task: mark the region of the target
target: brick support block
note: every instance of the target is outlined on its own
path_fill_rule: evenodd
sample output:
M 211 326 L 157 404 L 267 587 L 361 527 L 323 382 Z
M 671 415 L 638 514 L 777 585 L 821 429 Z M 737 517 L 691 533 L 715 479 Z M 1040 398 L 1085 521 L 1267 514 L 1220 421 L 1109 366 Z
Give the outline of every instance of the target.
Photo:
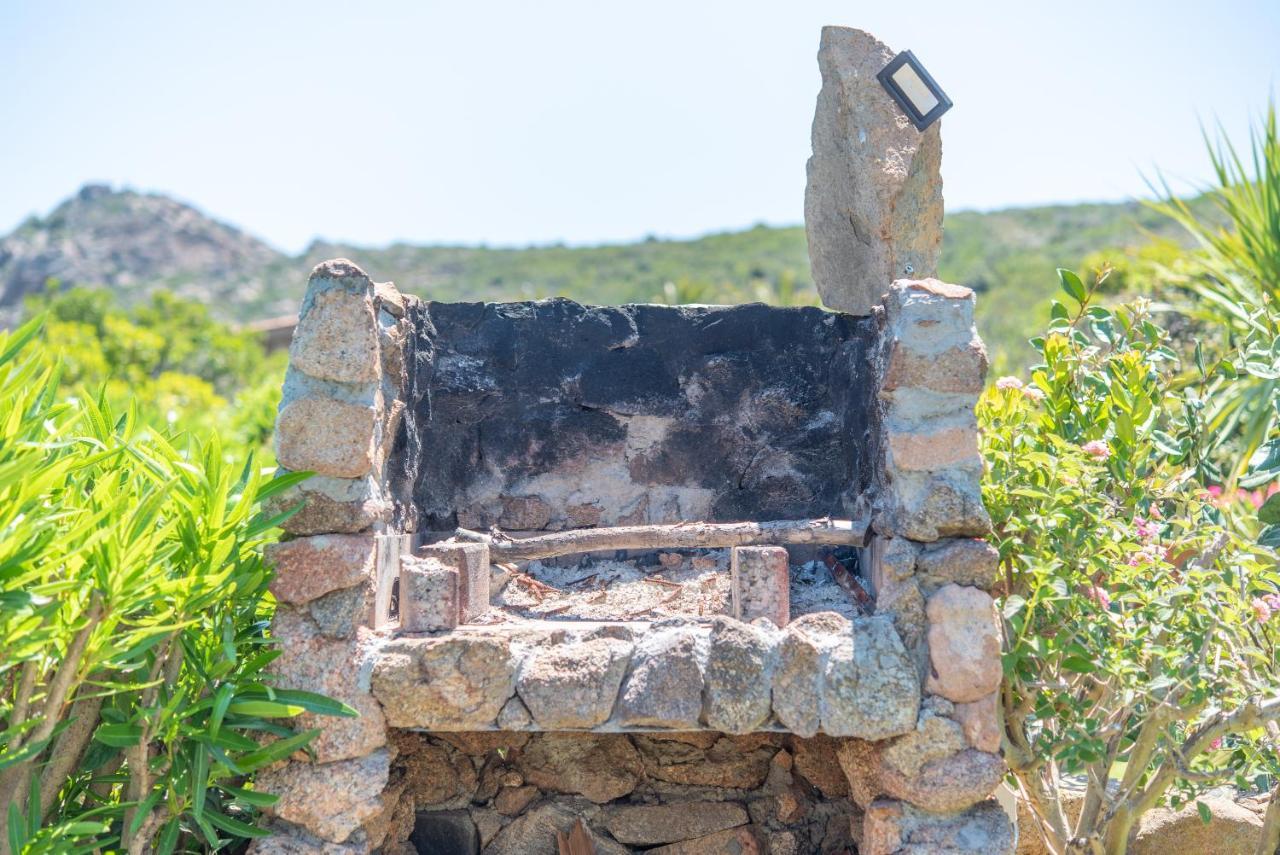
M 457 571 L 459 590 L 459 623 L 471 622 L 487 612 L 490 604 L 490 563 L 488 546 L 484 544 L 432 544 L 418 549 L 419 556 L 433 558 Z
M 458 626 L 460 614 L 460 596 L 459 573 L 457 569 L 446 565 L 437 559 L 402 556 L 400 566 L 399 605 L 400 627 L 403 632 L 415 633 L 451 630 Z
M 734 547 L 731 553 L 731 586 L 734 617 L 745 622 L 763 617 L 769 619 L 778 627 L 785 627 L 789 621 L 789 562 L 787 550 L 782 547 Z

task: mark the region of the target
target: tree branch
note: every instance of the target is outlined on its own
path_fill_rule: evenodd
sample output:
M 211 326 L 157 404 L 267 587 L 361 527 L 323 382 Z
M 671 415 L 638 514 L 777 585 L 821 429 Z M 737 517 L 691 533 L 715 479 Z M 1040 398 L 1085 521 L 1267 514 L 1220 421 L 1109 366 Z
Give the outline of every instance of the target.
M 529 560 L 589 552 L 629 549 L 678 548 L 718 548 L 759 545 L 811 544 L 862 546 L 866 544 L 869 527 L 866 521 L 824 519 L 726 523 L 688 522 L 669 525 L 653 525 L 582 529 L 515 539 L 496 529 L 487 534 L 458 528 L 452 540 L 488 544 L 493 560 Z

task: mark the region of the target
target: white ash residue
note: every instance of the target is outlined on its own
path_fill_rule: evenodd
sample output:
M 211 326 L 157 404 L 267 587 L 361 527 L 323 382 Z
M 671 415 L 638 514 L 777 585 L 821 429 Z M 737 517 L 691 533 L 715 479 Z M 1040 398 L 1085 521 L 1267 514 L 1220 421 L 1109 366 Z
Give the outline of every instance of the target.
M 651 621 L 667 617 L 704 618 L 732 614 L 728 549 L 659 553 L 658 559 L 611 560 L 590 557 L 574 564 L 532 561 L 519 567 L 512 565 L 495 566 L 493 602 L 495 608 L 478 623 L 502 623 L 532 619 L 555 619 L 605 621 Z M 860 615 L 859 610 L 820 560 L 791 567 L 790 606 L 791 619 L 814 612 L 833 611 L 851 619 Z
M 532 561 L 511 577 L 493 599 L 494 604 L 517 616 L 531 618 L 572 618 L 590 620 L 652 620 L 670 616 L 709 617 L 731 613 L 729 559 L 727 549 L 690 554 L 661 553 L 661 564 L 648 564 L 635 560 L 587 560 L 569 567 Z
M 834 611 L 851 620 L 862 615 L 858 607 L 844 590 L 837 585 L 828 568 L 820 561 L 814 560 L 801 565 L 792 565 L 790 577 L 790 615 L 792 620 L 804 614 L 827 611 Z

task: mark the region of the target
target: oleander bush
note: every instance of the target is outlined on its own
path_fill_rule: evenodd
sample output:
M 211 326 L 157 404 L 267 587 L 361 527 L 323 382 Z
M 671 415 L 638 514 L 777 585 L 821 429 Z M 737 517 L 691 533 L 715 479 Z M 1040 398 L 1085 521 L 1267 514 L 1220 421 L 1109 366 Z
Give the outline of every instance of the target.
M 1047 334 L 1033 342 L 1043 359 L 1026 380 L 1002 377 L 981 399 L 978 410 L 988 471 L 984 491 L 1001 557 L 1005 679 L 1002 690 L 1005 755 L 1016 783 L 1034 810 L 1051 852 L 1124 853 L 1141 813 L 1163 803 L 1181 804 L 1222 782 L 1253 790 L 1280 773 L 1280 658 L 1280 578 L 1273 551 L 1250 536 L 1250 521 L 1232 517 L 1252 504 L 1226 503 L 1207 488 L 1208 461 L 1206 367 L 1194 366 L 1199 384 L 1181 383 L 1177 355 L 1144 301 L 1110 308 L 1094 305 L 1106 275 L 1087 286 L 1072 272 L 1059 271 L 1066 300 L 1053 302 Z M 1079 818 L 1067 817 L 1060 800 L 1063 776 L 1083 776 L 1088 787 Z M 1280 837 L 1280 812 L 1274 806 L 1268 820 L 1271 855 Z
M 186 436 L 142 419 L 140 403 L 117 409 L 106 390 L 65 393 L 59 385 L 67 366 L 51 356 L 37 319 L 12 333 L 0 333 L 0 822 L 0 850 L 11 853 L 210 851 L 257 833 L 256 814 L 272 798 L 252 788 L 253 771 L 305 747 L 315 731 L 292 732 L 288 719 L 305 710 L 347 715 L 353 711 L 316 695 L 273 688 L 264 670 L 276 654 L 267 637 L 269 575 L 258 546 L 277 522 L 258 512 L 261 501 L 298 479 L 264 477 L 252 454 L 227 453 L 214 435 Z

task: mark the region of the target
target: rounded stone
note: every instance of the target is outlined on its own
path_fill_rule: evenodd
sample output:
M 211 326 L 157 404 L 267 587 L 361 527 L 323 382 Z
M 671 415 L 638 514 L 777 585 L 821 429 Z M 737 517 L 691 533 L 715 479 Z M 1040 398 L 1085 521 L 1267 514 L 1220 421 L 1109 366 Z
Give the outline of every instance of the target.
M 455 635 L 436 638 L 398 639 L 380 650 L 372 675 L 372 692 L 382 705 L 390 726 L 443 730 L 483 730 L 492 727 L 497 716 L 514 692 L 516 662 L 508 640 L 491 635 Z
M 304 314 L 299 318 L 290 348 L 290 361 L 295 368 L 313 377 L 341 383 L 362 383 L 377 380 L 379 373 L 379 354 L 378 327 L 370 297 L 365 294 L 355 294 L 339 288 L 314 293 Z
M 617 639 L 599 638 L 591 640 L 537 649 L 525 658 L 518 678 L 517 693 L 538 727 L 545 730 L 589 729 L 602 724 L 610 718 L 629 661 L 633 644 Z
M 773 673 L 776 663 L 776 633 L 770 633 L 761 627 L 718 616 L 712 623 L 706 672 L 704 719 L 707 727 L 723 732 L 741 734 L 753 732 L 768 718 L 771 708 Z
M 382 810 L 381 796 L 389 778 L 389 753 L 384 749 L 364 757 L 331 763 L 317 764 L 292 762 L 260 773 L 255 782 L 256 789 L 279 796 L 279 801 L 264 810 L 270 815 L 302 827 L 321 838 L 336 843 L 343 843 L 367 820 Z
M 925 689 L 957 703 L 967 703 L 977 701 L 997 690 L 1002 677 L 1001 650 L 996 627 L 994 605 L 990 596 L 977 588 L 948 584 L 929 597 L 925 612 L 929 621 L 928 638 L 931 665 Z
M 623 727 L 656 727 L 688 730 L 697 729 L 702 709 L 703 669 L 697 636 L 691 627 L 654 628 L 636 644 L 630 672 L 623 687 L 617 706 L 618 724 Z

